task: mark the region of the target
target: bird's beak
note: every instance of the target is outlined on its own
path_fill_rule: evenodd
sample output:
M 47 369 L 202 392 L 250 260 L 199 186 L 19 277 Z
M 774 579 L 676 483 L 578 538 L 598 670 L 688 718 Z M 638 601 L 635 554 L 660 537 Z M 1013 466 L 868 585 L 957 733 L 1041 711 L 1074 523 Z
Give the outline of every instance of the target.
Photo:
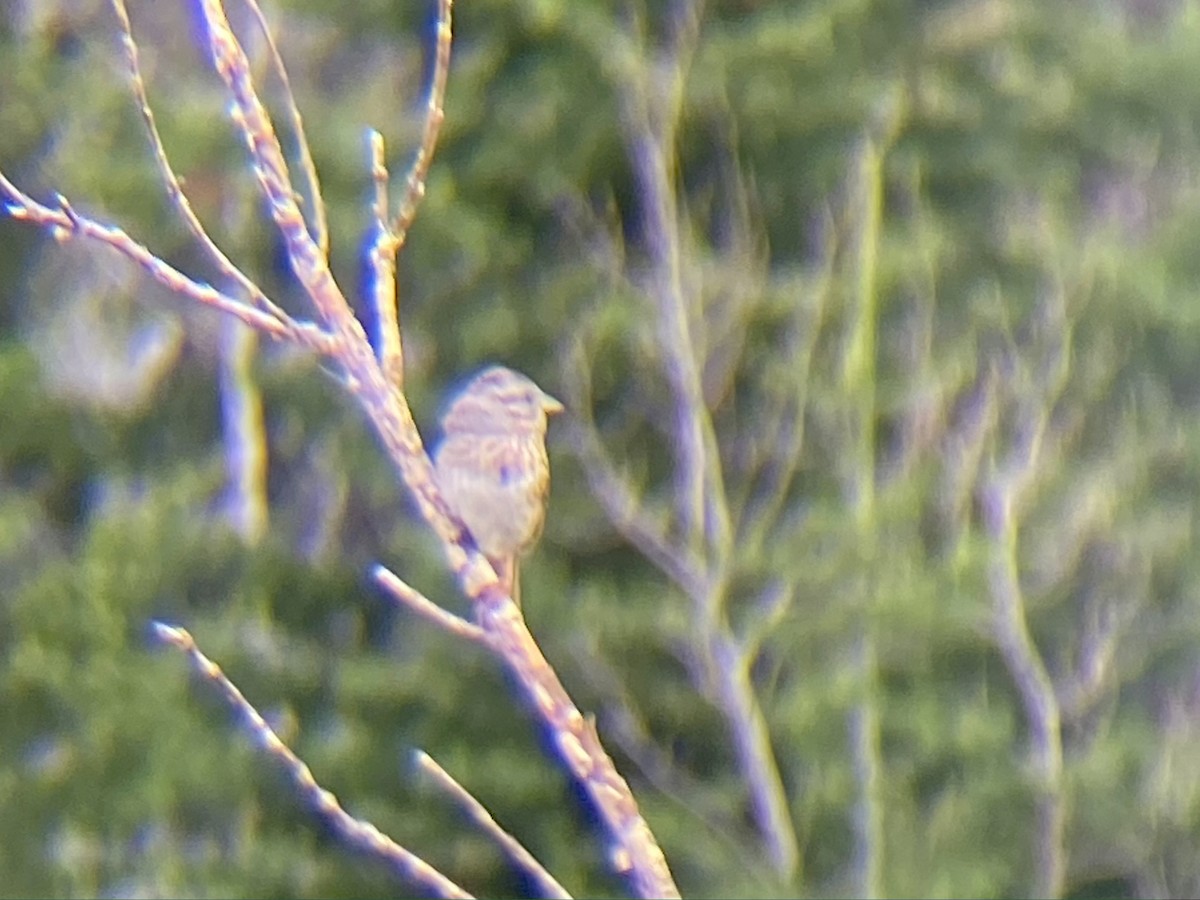
M 550 395 L 543 392 L 541 406 L 546 415 L 553 415 L 563 412 L 565 408 L 563 404 L 558 400 Z

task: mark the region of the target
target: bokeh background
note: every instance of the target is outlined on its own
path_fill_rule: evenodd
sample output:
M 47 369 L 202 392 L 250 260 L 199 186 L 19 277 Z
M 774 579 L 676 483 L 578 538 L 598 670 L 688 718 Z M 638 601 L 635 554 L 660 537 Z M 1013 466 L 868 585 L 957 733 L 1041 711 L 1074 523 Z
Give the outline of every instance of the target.
M 686 896 L 1196 896 L 1200 886 L 1200 582 L 1194 536 L 1200 471 L 1200 4 L 1186 0 L 571 0 L 460 0 L 442 141 L 399 271 L 409 398 L 428 439 L 445 391 L 486 361 L 525 370 L 571 409 L 550 431 L 554 486 L 545 538 L 523 571 L 526 615 L 545 652 L 627 776 Z M 111 253 L 0 218 L 0 896 L 407 896 L 413 888 L 343 848 L 185 661 L 149 639 L 151 619 L 185 624 L 343 803 L 480 895 L 521 896 L 531 888 L 409 761 L 419 747 L 444 764 L 578 896 L 623 896 L 593 818 L 495 661 L 392 607 L 367 577 L 378 561 L 458 612 L 465 606 L 364 420 L 331 373 L 300 353 L 251 342 L 214 316 L 173 299 Z M 130 94 L 115 15 L 101 0 L 5 0 L 0 6 L 0 170 L 40 198 L 58 191 L 199 278 L 216 277 L 164 198 Z M 331 224 L 333 271 L 352 297 L 366 289 L 360 251 L 369 223 L 365 129 L 383 132 L 397 184 L 415 149 L 432 56 L 433 2 L 276 0 L 267 9 L 303 113 Z M 255 190 L 190 2 L 132 0 L 131 12 L 165 145 L 213 237 L 283 306 L 307 309 Z M 710 452 L 700 505 L 709 530 L 689 518 L 682 436 L 699 421 Z M 248 497 L 236 454 L 250 432 L 263 436 L 267 481 Z M 669 374 L 682 357 L 698 371 L 699 404 L 682 404 Z M 661 322 L 673 296 L 686 311 L 693 346 L 681 348 Z M 263 92 L 277 111 L 281 85 L 262 64 Z

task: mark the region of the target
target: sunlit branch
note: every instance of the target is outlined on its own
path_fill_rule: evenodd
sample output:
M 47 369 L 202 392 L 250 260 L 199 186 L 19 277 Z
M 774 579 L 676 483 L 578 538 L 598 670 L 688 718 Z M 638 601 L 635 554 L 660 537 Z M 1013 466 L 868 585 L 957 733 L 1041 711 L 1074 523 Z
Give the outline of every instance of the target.
M 258 2 L 251 2 L 247 5 L 265 39 L 273 67 L 282 84 L 284 107 L 294 130 L 301 169 L 307 188 L 312 220 L 311 233 L 323 255 L 329 256 L 329 237 L 325 204 L 321 192 L 319 178 L 305 131 L 302 116 L 295 98 L 288 73 L 270 27 Z
M 368 252 L 372 278 L 370 299 L 374 312 L 377 331 L 376 351 L 389 383 L 401 391 L 404 385 L 404 364 L 402 334 L 400 327 L 398 286 L 396 276 L 396 258 L 400 243 L 388 225 L 389 211 L 388 195 L 389 175 L 386 163 L 383 139 L 378 131 L 372 130 L 368 133 L 373 194 L 372 208 L 373 236 Z
M 444 102 L 450 63 L 452 40 L 452 0 L 438 0 L 438 14 L 436 26 L 436 48 L 433 75 L 427 101 L 422 139 L 415 159 L 406 179 L 405 193 L 399 205 L 396 218 L 390 229 L 398 249 L 403 246 L 419 205 L 425 194 L 427 173 L 433 157 L 444 116 Z
M 333 337 L 316 325 L 297 321 L 283 313 L 272 314 L 228 295 L 207 284 L 196 281 L 163 261 L 120 228 L 102 224 L 75 211 L 64 196 L 57 195 L 57 209 L 38 202 L 15 186 L 4 174 L 0 172 L 0 194 L 10 197 L 5 210 L 15 219 L 46 227 L 57 240 L 62 241 L 78 236 L 110 247 L 141 267 L 163 286 L 196 302 L 232 315 L 249 326 L 278 340 L 289 341 L 324 355 L 331 355 L 334 351 Z
M 398 602 L 402 603 L 415 613 L 443 629 L 461 638 L 479 643 L 486 643 L 486 635 L 475 625 L 443 609 L 405 582 L 384 566 L 378 564 L 373 571 L 376 581 L 390 593 Z
M 417 765 L 431 777 L 438 786 L 452 797 L 474 822 L 480 826 L 503 850 L 516 865 L 541 887 L 543 896 L 563 900 L 569 900 L 571 895 L 565 889 L 522 844 L 500 826 L 486 808 L 429 755 L 419 750 L 414 754 Z
M 247 56 L 230 27 L 220 0 L 201 0 L 199 7 L 205 18 L 213 64 L 233 98 L 231 114 L 248 147 L 254 171 L 275 223 L 286 245 L 292 268 L 316 308 L 323 323 L 331 327 L 341 340 L 366 342 L 366 337 L 331 274 L 327 257 L 310 233 L 297 201 L 281 146 L 268 114 L 255 89 Z
M 237 687 L 224 674 L 220 668 L 199 649 L 190 633 L 182 628 L 155 621 L 154 632 L 158 639 L 186 653 L 194 671 L 219 689 L 228 705 L 240 718 L 256 742 L 285 769 L 299 793 L 324 817 L 347 844 L 388 862 L 392 868 L 416 884 L 440 897 L 467 898 L 471 896 L 419 857 L 397 844 L 372 825 L 348 814 L 333 794 L 319 785 L 308 766 L 284 743 Z
M 191 233 L 223 275 L 233 281 L 259 308 L 280 319 L 285 319 L 286 315 L 255 283 L 238 268 L 216 244 L 196 214 L 169 159 L 152 109 L 149 102 L 141 69 L 138 47 L 132 32 L 132 26 L 124 0 L 110 0 L 121 27 L 123 46 L 130 75 L 131 85 L 146 132 L 149 138 L 154 159 L 171 201 Z

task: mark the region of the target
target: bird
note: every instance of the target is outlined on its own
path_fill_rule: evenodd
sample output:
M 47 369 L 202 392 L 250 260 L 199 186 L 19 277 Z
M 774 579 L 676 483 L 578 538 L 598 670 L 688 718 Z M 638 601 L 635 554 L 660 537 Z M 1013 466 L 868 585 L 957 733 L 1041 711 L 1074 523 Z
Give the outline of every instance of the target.
M 505 593 L 520 605 L 518 567 L 519 559 L 533 547 L 542 533 L 550 481 L 549 461 L 545 441 L 549 416 L 562 412 L 564 406 L 524 375 L 498 364 L 482 369 L 454 395 L 441 417 L 442 436 L 434 452 L 435 477 L 439 492 L 494 568 Z

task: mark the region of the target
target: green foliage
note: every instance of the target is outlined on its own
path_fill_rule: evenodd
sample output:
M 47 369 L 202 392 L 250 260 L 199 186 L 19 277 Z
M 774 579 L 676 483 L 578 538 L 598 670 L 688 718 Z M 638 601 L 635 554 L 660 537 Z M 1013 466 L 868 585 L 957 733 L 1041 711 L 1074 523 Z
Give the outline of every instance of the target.
M 746 674 L 766 723 L 803 863 L 792 880 L 771 871 L 728 715 L 700 663 L 706 627 L 689 597 L 608 521 L 568 427 L 551 427 L 554 486 L 545 538 L 522 572 L 529 624 L 581 709 L 597 712 L 599 727 L 688 896 L 1017 895 L 1030 891 L 1042 785 L 1033 759 L 1029 710 L 995 630 L 997 536 L 985 498 L 1042 413 L 1047 435 L 1016 513 L 1015 558 L 1031 640 L 1062 702 L 1065 896 L 1191 895 L 1200 883 L 1200 772 L 1193 761 L 1200 612 L 1193 552 L 1198 477 L 1196 264 L 1200 16 L 1185 0 L 1152 14 L 1131 3 L 728 0 L 708 4 L 683 88 L 675 160 L 686 272 L 702 320 L 705 387 L 736 537 L 724 598 L 728 630 L 752 650 Z M 379 560 L 454 610 L 462 603 L 364 420 L 331 377 L 265 345 L 256 366 L 270 457 L 271 530 L 256 546 L 232 533 L 211 322 L 190 319 L 182 353 L 143 407 L 114 408 L 54 389 L 56 367 L 88 368 L 90 360 L 56 357 L 38 325 L 61 298 L 55 246 L 0 218 L 0 809 L 0 894 L 46 895 L 378 896 L 411 889 L 340 846 L 182 659 L 149 646 L 151 618 L 185 624 L 342 802 L 467 887 L 487 896 L 528 892 L 495 849 L 411 770 L 409 752 L 421 747 L 443 763 L 576 894 L 619 896 L 602 834 L 494 661 L 388 606 L 366 576 Z M 662 337 L 645 287 L 651 263 L 643 194 L 623 129 L 628 78 L 664 61 L 671 4 L 460 2 L 443 140 L 399 272 L 410 398 L 420 423 L 432 426 L 445 387 L 488 359 L 522 368 L 555 394 L 586 373 L 600 439 L 643 505 L 680 532 L 671 514 L 679 451 Z M 111 16 L 62 10 L 37 22 L 0 17 L 0 169 L 40 196 L 59 188 L 81 209 L 97 210 L 197 277 L 211 278 L 161 192 L 125 82 Z M 339 283 L 356 293 L 369 192 L 363 129 L 381 129 L 398 179 L 418 140 L 432 6 L 378 2 L 339 7 L 291 0 L 272 12 L 323 183 Z M 219 243 L 289 310 L 302 302 L 260 209 L 238 140 L 184 13 L 160 4 L 132 4 L 163 139 Z M 878 844 L 864 844 L 864 802 L 878 815 Z M 874 743 L 855 736 L 864 713 L 876 723 Z M 876 782 L 863 776 L 862 747 L 873 748 Z

